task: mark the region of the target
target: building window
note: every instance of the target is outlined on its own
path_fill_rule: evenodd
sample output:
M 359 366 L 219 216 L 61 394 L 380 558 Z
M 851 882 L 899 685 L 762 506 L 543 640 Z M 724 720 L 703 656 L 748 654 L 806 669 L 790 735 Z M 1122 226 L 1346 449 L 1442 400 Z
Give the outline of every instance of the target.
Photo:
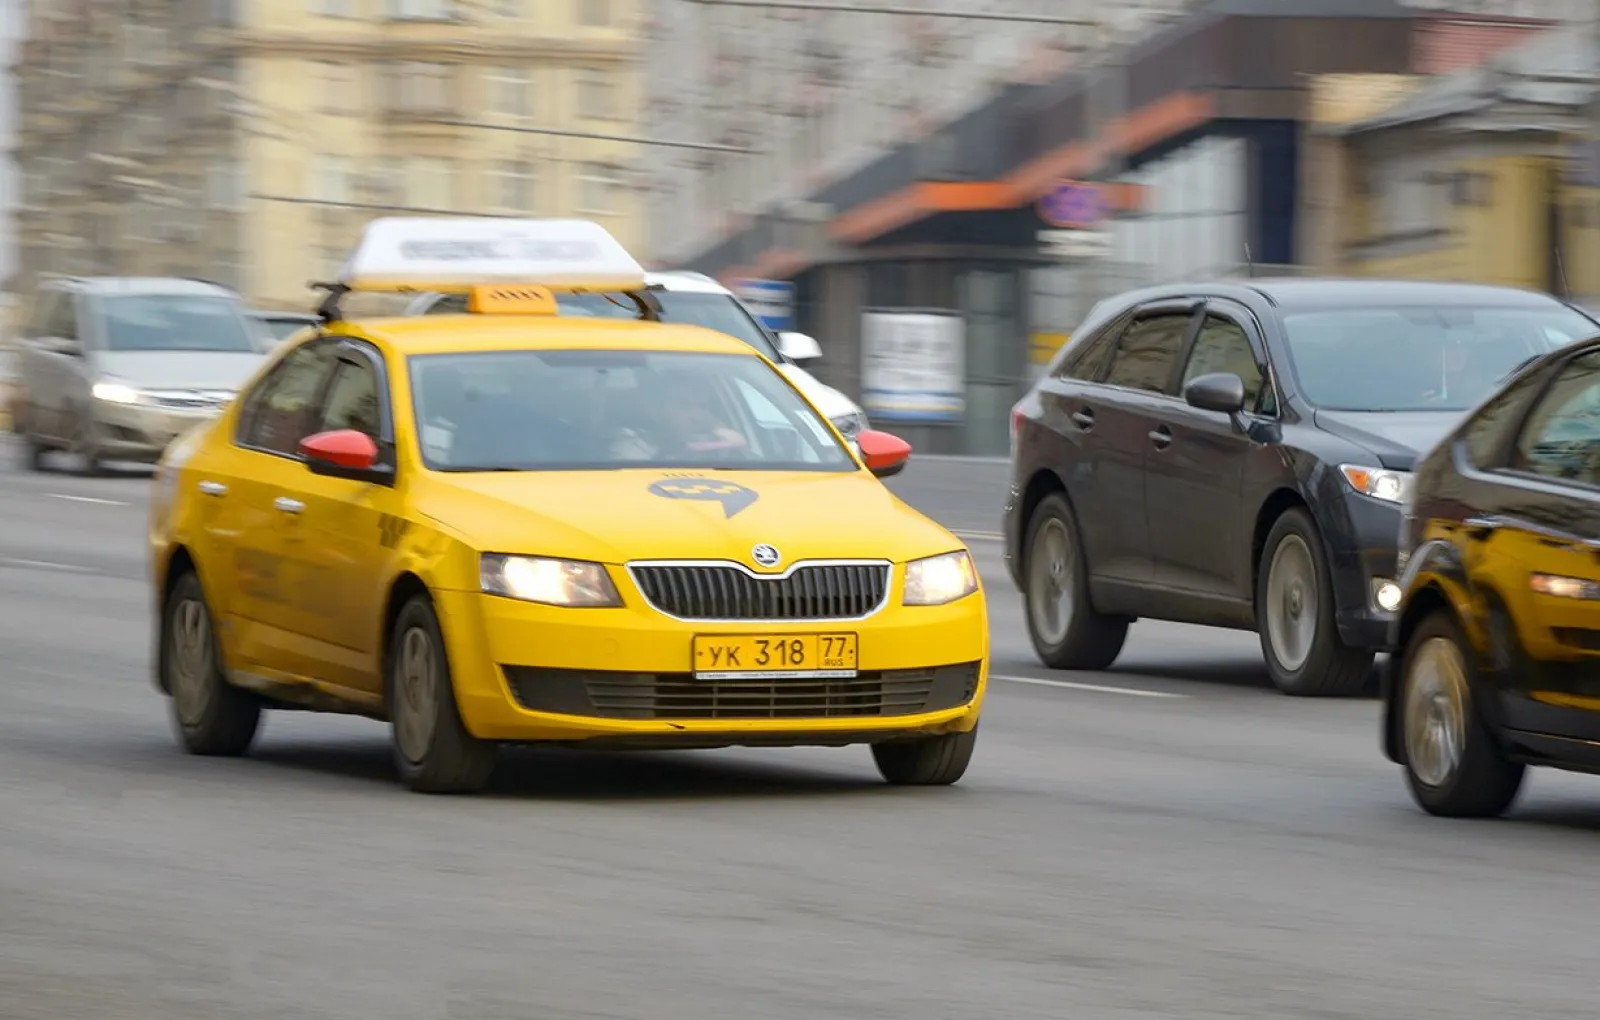
M 414 157 L 406 161 L 404 183 L 406 205 L 415 209 L 448 211 L 454 208 L 454 178 L 453 167 L 448 159 L 434 157 Z
M 234 161 L 222 160 L 213 163 L 208 167 L 206 185 L 206 204 L 208 208 L 238 211 L 243 207 L 244 195 L 244 177 L 242 165 Z
M 449 108 L 451 66 L 437 63 L 409 62 L 397 65 L 394 70 L 391 93 L 397 109 L 405 112 L 439 114 L 447 112 Z
M 536 183 L 536 173 L 532 163 L 524 160 L 499 161 L 494 167 L 491 182 L 491 204 L 499 212 L 515 214 L 526 214 L 533 211 Z
M 609 0 L 576 0 L 578 7 L 578 20 L 581 25 L 591 27 L 602 27 L 611 24 L 611 6 Z
M 385 13 L 387 18 L 407 20 L 453 20 L 455 15 L 455 0 L 385 0 Z
M 529 71 L 523 68 L 500 68 L 490 71 L 488 81 L 490 92 L 489 101 L 491 109 L 498 114 L 513 117 L 528 117 L 531 113 L 531 85 Z
M 358 112 L 358 84 L 355 66 L 338 62 L 324 61 L 317 64 L 317 79 L 319 98 L 323 112 L 342 115 L 349 115 Z
M 346 18 L 355 16 L 355 0 L 311 0 L 311 13 L 322 16 Z
M 345 156 L 321 155 L 314 158 L 312 166 L 312 196 L 317 202 L 336 203 L 347 203 L 352 200 L 350 184 L 352 177 L 351 161 Z
M 617 211 L 617 194 L 623 185 L 617 168 L 606 163 L 585 163 L 579 175 L 579 213 L 609 216 Z
M 523 17 L 523 7 L 522 0 L 495 0 L 494 11 L 500 17 L 508 19 L 519 19 Z
M 581 117 L 597 119 L 605 119 L 612 116 L 614 103 L 614 85 L 610 75 L 604 71 L 596 69 L 585 69 L 578 72 L 577 85 L 577 102 L 578 112 Z

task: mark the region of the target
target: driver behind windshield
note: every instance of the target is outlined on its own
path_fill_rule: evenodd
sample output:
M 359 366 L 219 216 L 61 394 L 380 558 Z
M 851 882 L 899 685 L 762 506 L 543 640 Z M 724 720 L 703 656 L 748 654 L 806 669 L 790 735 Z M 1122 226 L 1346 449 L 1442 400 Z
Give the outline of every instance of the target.
M 682 459 L 693 462 L 746 451 L 748 447 L 745 437 L 730 425 L 719 412 L 723 405 L 713 386 L 699 376 L 682 372 L 663 372 L 654 376 L 649 388 L 628 394 L 628 399 L 635 404 L 637 426 L 620 429 L 612 444 L 612 457 L 624 460 Z

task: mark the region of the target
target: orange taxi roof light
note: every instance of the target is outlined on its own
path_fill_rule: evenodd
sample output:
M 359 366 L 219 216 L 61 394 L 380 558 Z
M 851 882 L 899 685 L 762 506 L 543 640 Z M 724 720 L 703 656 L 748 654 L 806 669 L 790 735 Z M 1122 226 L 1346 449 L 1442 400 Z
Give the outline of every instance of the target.
M 468 293 L 467 312 L 475 314 L 528 315 L 557 315 L 559 311 L 557 298 L 550 288 L 530 285 L 493 285 L 473 287 Z

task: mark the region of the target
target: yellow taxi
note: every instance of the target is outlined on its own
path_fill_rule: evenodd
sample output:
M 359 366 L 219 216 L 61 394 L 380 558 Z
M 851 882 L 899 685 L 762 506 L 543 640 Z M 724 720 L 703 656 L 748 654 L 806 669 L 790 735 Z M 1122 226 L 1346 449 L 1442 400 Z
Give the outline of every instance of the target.
M 973 750 L 988 671 L 987 613 L 979 576 L 963 542 L 902 502 L 878 480 L 903 469 L 911 447 L 886 433 L 862 432 L 852 445 L 760 353 L 716 331 L 660 323 L 642 269 L 604 228 L 580 220 L 375 219 L 321 308 L 322 325 L 283 344 L 217 420 L 180 438 L 158 464 L 149 527 L 158 621 L 156 684 L 168 697 L 182 746 L 195 755 L 243 755 L 266 708 L 353 713 L 389 722 L 397 771 L 413 790 L 465 793 L 486 785 L 501 742 L 551 742 L 594 747 L 683 748 L 870 744 L 879 772 L 890 784 L 952 784 L 963 775 Z M 465 292 L 468 314 L 349 321 L 339 311 L 344 294 L 362 292 Z M 637 307 L 638 319 L 557 316 L 556 292 L 605 293 Z

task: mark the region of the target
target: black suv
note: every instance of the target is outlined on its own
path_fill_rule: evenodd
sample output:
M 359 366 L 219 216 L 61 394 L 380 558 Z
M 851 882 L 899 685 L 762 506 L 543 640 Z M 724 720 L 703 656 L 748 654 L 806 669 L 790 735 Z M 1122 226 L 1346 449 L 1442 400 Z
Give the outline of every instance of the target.
M 1024 597 L 1029 632 L 1039 659 L 1052 668 L 1104 670 L 1118 657 L 1130 622 L 1143 617 L 1258 631 L 1270 673 L 1281 691 L 1301 695 L 1349 694 L 1363 688 L 1398 601 L 1396 547 L 1414 462 L 1517 365 L 1600 330 L 1595 320 L 1550 296 L 1479 285 L 1343 280 L 1257 280 L 1160 286 L 1122 295 L 1098 305 L 1012 414 L 1012 483 L 1005 511 L 1006 560 Z
M 1414 799 L 1430 813 L 1449 816 L 1495 816 L 1506 810 L 1518 792 L 1527 763 L 1600 773 L 1600 341 L 1600 337 L 1537 359 L 1475 411 L 1417 467 L 1416 491 L 1401 544 L 1403 604 L 1390 636 L 1395 652 L 1384 675 L 1384 749 L 1390 759 L 1403 765 Z

